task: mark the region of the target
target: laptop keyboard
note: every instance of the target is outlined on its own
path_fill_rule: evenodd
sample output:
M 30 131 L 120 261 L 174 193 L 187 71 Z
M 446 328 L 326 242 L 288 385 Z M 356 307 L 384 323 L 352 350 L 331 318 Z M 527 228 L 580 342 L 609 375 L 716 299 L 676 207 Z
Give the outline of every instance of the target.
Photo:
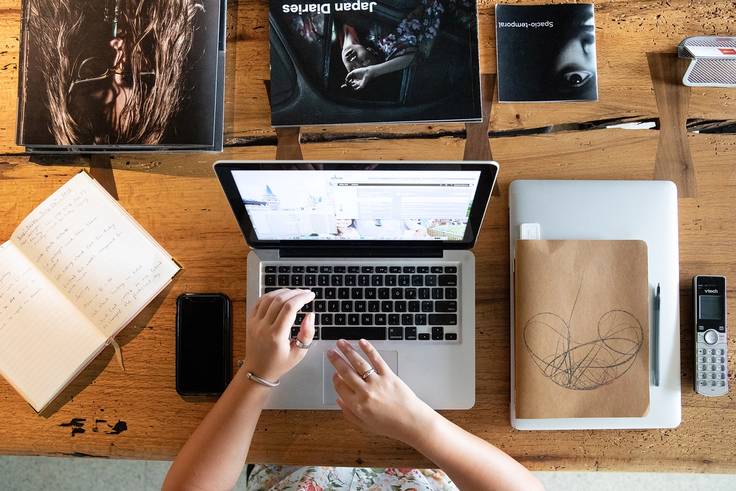
M 442 341 L 459 341 L 459 275 L 457 266 L 433 265 L 402 266 L 394 264 L 362 266 L 351 264 L 310 265 L 304 264 L 280 264 L 263 264 L 262 287 L 265 293 L 283 288 L 309 289 L 315 293 L 315 300 L 304 307 L 297 317 L 291 332 L 292 337 L 297 334 L 305 313 L 315 312 L 315 339 L 332 340 L 343 339 Z

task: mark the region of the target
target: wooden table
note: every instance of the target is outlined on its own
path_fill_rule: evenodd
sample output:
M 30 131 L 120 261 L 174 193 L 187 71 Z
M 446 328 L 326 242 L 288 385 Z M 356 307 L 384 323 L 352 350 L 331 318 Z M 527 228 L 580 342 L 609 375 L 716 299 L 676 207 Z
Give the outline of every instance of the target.
M 680 201 L 682 402 L 684 420 L 673 430 L 518 432 L 509 427 L 509 379 L 508 184 L 518 178 L 598 179 L 652 179 L 660 130 L 605 129 L 606 120 L 651 120 L 659 115 L 645 51 L 670 52 L 684 36 L 696 34 L 736 34 L 736 12 L 732 1 L 693 2 L 670 0 L 598 2 L 596 14 L 600 81 L 599 103 L 540 105 L 493 105 L 490 137 L 493 155 L 501 164 L 500 195 L 492 199 L 475 252 L 477 260 L 477 403 L 473 411 L 447 412 L 445 416 L 505 450 L 532 469 L 736 472 L 736 404 L 732 395 L 708 400 L 692 391 L 691 276 L 700 273 L 726 274 L 733 286 L 736 276 L 736 135 L 684 133 L 683 142 L 692 155 L 694 185 Z M 210 168 L 218 158 L 267 159 L 275 157 L 275 134 L 270 127 L 264 80 L 268 79 L 267 1 L 230 3 L 228 35 L 226 105 L 226 150 L 221 154 L 165 155 L 114 155 L 112 161 L 114 184 L 121 203 L 185 266 L 176 282 L 120 337 L 127 368 L 123 374 L 108 349 L 65 391 L 50 413 L 38 416 L 4 380 L 0 380 L 0 453 L 171 459 L 213 403 L 184 401 L 174 390 L 174 335 L 175 297 L 185 291 L 222 291 L 234 300 L 234 360 L 244 355 L 245 322 L 244 307 L 247 248 Z M 334 412 L 266 411 L 258 426 L 250 455 L 252 462 L 361 465 L 430 465 L 424 458 L 402 444 L 356 430 Z M 86 157 L 29 156 L 14 144 L 20 2 L 0 0 L 0 68 L 0 240 L 6 240 L 20 220 L 51 192 L 91 160 Z M 385 159 L 460 159 L 464 148 L 464 126 L 451 124 L 321 128 L 305 130 L 303 152 L 306 159 L 358 159 L 367 156 Z M 693 126 L 727 126 L 736 116 L 736 91 L 693 89 L 686 114 Z M 480 1 L 481 69 L 487 73 L 495 72 L 492 2 Z M 730 384 L 735 385 L 736 336 L 730 336 Z M 736 325 L 736 289 L 729 290 L 730 325 Z M 679 161 L 672 172 L 682 172 Z

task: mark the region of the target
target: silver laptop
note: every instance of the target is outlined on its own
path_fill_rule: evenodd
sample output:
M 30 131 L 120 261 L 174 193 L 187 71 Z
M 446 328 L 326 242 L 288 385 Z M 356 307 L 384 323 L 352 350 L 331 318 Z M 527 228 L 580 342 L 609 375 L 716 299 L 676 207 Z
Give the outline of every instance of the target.
M 247 258 L 247 311 L 262 294 L 281 288 L 302 288 L 314 291 L 316 299 L 302 310 L 316 312 L 316 337 L 304 360 L 281 380 L 267 407 L 274 409 L 337 409 L 331 378 L 334 370 L 325 355 L 338 339 L 369 339 L 396 373 L 426 402 L 436 409 L 468 409 L 475 403 L 475 264 L 472 252 L 498 170 L 496 162 L 311 162 L 297 161 L 257 162 L 220 161 L 214 168 L 247 242 L 252 249 Z M 291 334 L 295 336 L 304 313 L 300 313 Z

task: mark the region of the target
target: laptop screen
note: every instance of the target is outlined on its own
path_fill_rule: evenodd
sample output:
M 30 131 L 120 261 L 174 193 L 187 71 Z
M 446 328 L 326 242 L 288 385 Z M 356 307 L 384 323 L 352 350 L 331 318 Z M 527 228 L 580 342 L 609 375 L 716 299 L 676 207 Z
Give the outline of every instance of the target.
M 429 251 L 433 254 L 445 249 L 467 249 L 473 246 L 478 235 L 498 169 L 496 162 L 414 161 L 220 161 L 215 164 L 214 169 L 248 245 L 253 248 L 278 248 L 285 254 L 329 255 L 358 252 L 365 255 L 399 254 L 414 254 L 418 251 Z
M 296 170 L 232 170 L 232 177 L 252 226 L 256 239 L 260 241 L 321 240 L 394 241 L 460 241 L 464 240 L 481 174 L 480 170 L 320 170 L 308 172 Z

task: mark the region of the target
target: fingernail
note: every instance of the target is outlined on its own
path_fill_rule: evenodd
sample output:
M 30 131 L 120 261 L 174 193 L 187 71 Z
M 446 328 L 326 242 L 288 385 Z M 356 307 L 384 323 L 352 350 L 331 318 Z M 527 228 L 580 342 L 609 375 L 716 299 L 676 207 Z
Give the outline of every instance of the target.
M 334 349 L 331 349 L 327 351 L 328 358 L 333 359 L 338 355 Z

